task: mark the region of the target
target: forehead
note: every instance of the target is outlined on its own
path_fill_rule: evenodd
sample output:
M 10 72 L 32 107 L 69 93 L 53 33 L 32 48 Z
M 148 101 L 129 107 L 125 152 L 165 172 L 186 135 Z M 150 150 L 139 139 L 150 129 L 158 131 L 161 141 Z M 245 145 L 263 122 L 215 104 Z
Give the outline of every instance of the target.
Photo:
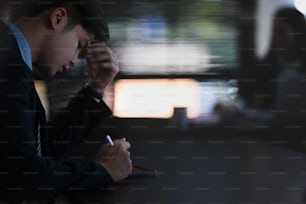
M 94 35 L 93 32 L 86 30 L 82 25 L 78 25 L 74 28 L 74 32 L 75 31 L 77 36 L 82 40 L 91 41 L 94 39 Z

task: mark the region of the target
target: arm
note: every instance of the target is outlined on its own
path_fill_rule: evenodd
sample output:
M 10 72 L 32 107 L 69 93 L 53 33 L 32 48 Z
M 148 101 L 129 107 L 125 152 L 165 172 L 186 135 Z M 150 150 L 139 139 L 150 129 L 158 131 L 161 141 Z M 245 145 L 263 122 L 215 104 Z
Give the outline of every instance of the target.
M 52 136 L 52 140 L 55 140 L 57 145 L 52 151 L 58 155 L 61 155 L 64 149 L 66 149 L 67 144 L 78 143 L 91 134 L 95 127 L 105 119 L 111 117 L 111 111 L 103 101 L 102 98 L 104 90 L 113 80 L 119 69 L 116 57 L 112 51 L 103 43 L 93 43 L 83 52 L 86 58 L 89 71 L 89 80 L 88 85 L 84 87 L 68 105 L 49 126 L 49 131 Z
M 54 144 L 49 147 L 53 155 L 58 156 L 62 155 L 67 148 L 71 144 L 77 144 L 84 140 L 86 137 L 90 136 L 95 128 L 104 120 L 112 116 L 112 112 L 105 103 L 101 100 L 100 102 L 96 102 L 90 93 L 88 92 L 87 87 L 85 87 L 79 91 L 79 92 L 61 112 L 56 116 L 55 120 L 51 121 L 47 126 L 48 136 L 50 144 Z

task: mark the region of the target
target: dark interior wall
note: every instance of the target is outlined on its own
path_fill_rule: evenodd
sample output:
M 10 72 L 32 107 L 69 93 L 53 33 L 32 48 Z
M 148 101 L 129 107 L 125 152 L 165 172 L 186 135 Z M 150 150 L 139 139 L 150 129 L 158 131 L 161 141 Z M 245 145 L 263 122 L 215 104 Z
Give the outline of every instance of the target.
M 243 70 L 248 69 L 250 65 L 254 63 L 255 57 L 255 25 L 256 21 L 255 14 L 257 2 L 256 0 L 249 0 L 245 1 L 243 0 L 239 0 L 239 13 L 240 11 L 239 28 L 240 32 L 239 43 L 240 53 L 239 51 L 240 57 L 240 68 Z
M 256 17 L 255 17 L 257 5 L 258 0 L 249 0 L 245 1 L 243 0 L 239 0 L 240 4 L 239 5 L 239 14 L 240 12 L 239 27 L 240 34 L 239 41 L 239 48 L 240 64 L 237 75 L 238 81 L 238 95 L 242 96 L 246 100 L 248 104 L 252 97 L 252 93 L 250 93 L 249 88 L 251 84 L 254 84 L 254 80 L 250 74 L 250 73 L 254 68 L 256 52 L 255 49 L 255 31 Z

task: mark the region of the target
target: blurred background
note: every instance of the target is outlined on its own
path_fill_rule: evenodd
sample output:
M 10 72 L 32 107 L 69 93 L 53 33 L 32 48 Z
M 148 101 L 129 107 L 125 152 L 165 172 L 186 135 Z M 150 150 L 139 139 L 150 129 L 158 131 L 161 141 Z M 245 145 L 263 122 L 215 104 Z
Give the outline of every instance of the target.
M 290 30 L 290 25 L 282 25 L 282 32 L 275 32 L 273 22 L 275 12 L 280 8 L 287 6 L 306 14 L 306 0 L 121 0 L 102 0 L 110 29 L 111 39 L 108 44 L 119 57 L 120 72 L 104 94 L 104 100 L 113 111 L 116 120 L 98 126 L 93 138 L 85 138 L 84 142 L 71 148 L 72 159 L 83 158 L 83 152 L 95 154 L 104 134 L 109 132 L 112 137 L 127 137 L 132 144 L 133 163 L 146 167 L 159 170 L 163 173 L 153 180 L 138 180 L 134 183 L 126 183 L 98 194 L 89 194 L 85 198 L 86 202 L 106 199 L 106 203 L 131 203 L 143 199 L 143 203 L 196 203 L 197 198 L 200 203 L 282 203 L 306 203 L 305 177 L 306 173 L 305 159 L 306 95 L 306 74 L 293 71 L 289 78 L 278 78 L 281 68 L 267 60 L 260 66 L 255 65 L 260 61 L 265 59 L 271 49 L 272 38 L 276 36 L 284 43 L 298 35 L 305 34 Z M 78 66 L 66 73 L 59 74 L 48 82 L 37 80 L 36 86 L 50 119 L 61 110 L 87 81 L 88 74 L 85 60 L 80 57 Z M 244 96 L 256 95 L 257 99 L 269 100 L 272 96 L 267 90 L 274 94 L 281 91 L 275 85 L 277 81 L 289 88 L 292 84 L 294 89 L 288 89 L 283 92 L 286 96 L 277 101 L 284 102 L 281 107 L 271 103 L 269 107 L 262 106 L 254 100 L 247 104 Z M 304 66 L 299 57 L 306 59 L 305 55 L 297 56 L 298 61 L 288 62 L 289 67 Z M 275 118 L 285 120 L 286 124 L 271 128 Z M 306 51 L 302 41 L 296 41 L 301 45 L 302 53 Z M 263 89 L 255 94 L 256 86 Z
M 215 116 L 216 104 L 225 102 L 234 104 L 239 95 L 239 86 L 238 82 L 242 77 L 241 72 L 247 72 L 252 66 L 257 58 L 262 58 L 267 52 L 271 37 L 272 15 L 280 7 L 286 5 L 294 6 L 302 12 L 306 13 L 305 0 L 191 0 L 187 1 L 179 0 L 150 0 L 142 1 L 120 0 L 109 0 L 103 1 L 105 8 L 105 15 L 109 23 L 111 38 L 108 44 L 119 57 L 120 71 L 114 82 L 105 93 L 104 99 L 114 112 L 115 116 L 121 118 L 157 118 L 166 119 L 173 118 L 176 110 L 184 113 L 189 120 L 198 123 L 216 122 Z M 61 108 L 65 106 L 72 96 L 83 86 L 87 79 L 86 61 L 80 57 L 78 66 L 66 73 L 57 75 L 55 79 L 46 83 L 37 81 L 45 106 L 49 113 L 50 118 Z

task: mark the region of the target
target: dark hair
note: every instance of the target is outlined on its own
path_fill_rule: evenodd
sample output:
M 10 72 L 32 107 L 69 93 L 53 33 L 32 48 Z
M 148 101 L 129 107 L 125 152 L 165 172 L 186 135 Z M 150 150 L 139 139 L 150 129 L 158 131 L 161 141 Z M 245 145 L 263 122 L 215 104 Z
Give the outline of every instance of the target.
M 101 41 L 105 41 L 109 40 L 109 31 L 107 23 L 103 15 L 103 11 L 101 2 L 96 0 L 84 0 L 80 1 L 76 0 L 22 0 L 18 1 L 7 2 L 12 10 L 12 20 L 15 21 L 23 17 L 28 18 L 39 16 L 43 12 L 49 9 L 59 7 L 63 7 L 67 9 L 69 20 L 68 27 L 73 27 L 79 24 L 83 26 L 86 30 L 93 33 L 95 40 Z
M 274 19 L 276 19 L 282 21 L 286 23 L 294 30 L 295 40 L 295 44 L 296 48 L 300 49 L 301 52 L 304 47 L 306 42 L 306 23 L 304 15 L 295 8 L 293 7 L 282 7 L 276 11 L 274 15 Z

